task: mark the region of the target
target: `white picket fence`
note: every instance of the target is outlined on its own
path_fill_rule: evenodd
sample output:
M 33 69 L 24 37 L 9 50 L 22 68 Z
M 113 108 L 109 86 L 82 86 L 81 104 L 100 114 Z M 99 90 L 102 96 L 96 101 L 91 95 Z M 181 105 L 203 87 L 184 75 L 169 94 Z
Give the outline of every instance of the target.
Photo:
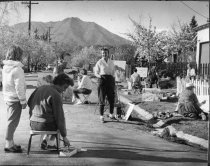
M 196 80 L 191 80 L 184 78 L 177 77 L 177 94 L 179 94 L 185 89 L 186 85 L 187 82 L 191 82 L 193 83 L 195 87 L 194 92 L 197 96 L 208 96 L 209 94 L 209 83 L 205 80 L 200 80 L 194 79 Z

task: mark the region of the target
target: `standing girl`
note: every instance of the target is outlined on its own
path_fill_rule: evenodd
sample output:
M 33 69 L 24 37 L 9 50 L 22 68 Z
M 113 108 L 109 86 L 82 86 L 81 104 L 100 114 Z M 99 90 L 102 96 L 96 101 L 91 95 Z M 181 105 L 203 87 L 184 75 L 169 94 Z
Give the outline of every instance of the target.
M 3 96 L 5 101 L 7 105 L 7 124 L 5 141 L 5 149 L 4 147 L 5 152 L 9 152 L 18 153 L 22 152 L 21 146 L 14 143 L 14 133 L 19 123 L 20 118 L 22 110 L 26 108 L 27 103 L 26 98 L 26 89 L 25 78 L 23 68 L 22 70 L 23 65 L 21 62 L 23 51 L 19 46 L 13 45 L 8 50 L 7 55 L 6 53 L 6 58 L 3 62 L 4 66 L 3 67 L 2 74 Z

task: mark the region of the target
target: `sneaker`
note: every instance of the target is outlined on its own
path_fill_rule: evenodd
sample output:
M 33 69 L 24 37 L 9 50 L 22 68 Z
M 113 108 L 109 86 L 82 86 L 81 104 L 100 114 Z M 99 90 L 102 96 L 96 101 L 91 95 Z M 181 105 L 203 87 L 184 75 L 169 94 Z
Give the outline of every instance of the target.
M 43 150 L 47 150 L 47 141 L 45 140 L 43 140 L 41 144 L 41 149 Z
M 15 147 L 17 146 L 13 146 L 9 148 L 4 148 L 4 151 L 7 153 L 22 153 L 22 149 L 20 148 Z
M 102 123 L 106 122 L 104 121 L 104 117 L 102 116 L 100 116 L 100 119 Z
M 50 150 L 57 150 L 57 146 L 55 145 L 47 145 L 47 149 Z
M 111 114 L 109 114 L 109 119 L 116 120 L 116 118 Z
M 83 103 L 79 100 L 76 104 L 75 102 L 75 105 L 79 105 Z

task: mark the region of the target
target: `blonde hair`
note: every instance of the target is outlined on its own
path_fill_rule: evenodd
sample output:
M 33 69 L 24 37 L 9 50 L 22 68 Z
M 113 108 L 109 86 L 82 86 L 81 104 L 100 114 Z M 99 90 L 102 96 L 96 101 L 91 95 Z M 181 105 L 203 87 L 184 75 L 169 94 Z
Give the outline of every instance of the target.
M 16 45 L 12 45 L 8 50 L 6 56 L 6 60 L 10 60 L 19 61 L 22 59 L 23 50 L 18 46 Z

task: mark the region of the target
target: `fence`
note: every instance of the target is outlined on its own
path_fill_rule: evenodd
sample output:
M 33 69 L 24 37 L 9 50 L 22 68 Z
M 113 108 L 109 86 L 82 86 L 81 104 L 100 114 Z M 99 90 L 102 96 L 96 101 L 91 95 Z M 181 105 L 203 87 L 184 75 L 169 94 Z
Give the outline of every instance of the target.
M 196 80 L 191 80 L 184 78 L 177 77 L 177 94 L 179 94 L 185 89 L 186 85 L 187 82 L 191 82 L 193 83 L 195 87 L 194 91 L 197 96 L 208 96 L 209 94 L 209 84 L 207 80 L 202 80 L 194 79 Z
M 169 72 L 174 74 L 174 75 L 178 76 L 178 75 L 183 77 L 186 76 L 187 72 L 187 62 L 181 62 L 177 63 L 151 63 L 150 66 L 156 66 L 156 67 L 158 71 L 165 70 Z M 208 63 L 204 63 L 206 64 L 200 64 L 198 68 L 197 65 L 194 64 L 195 69 L 197 77 L 198 76 L 206 77 L 210 75 L 210 64 Z M 144 67 L 139 63 L 134 63 L 128 67 L 130 67 L 130 72 L 132 73 L 135 67 Z M 147 63 L 147 66 L 143 66 L 146 67 L 149 65 Z

